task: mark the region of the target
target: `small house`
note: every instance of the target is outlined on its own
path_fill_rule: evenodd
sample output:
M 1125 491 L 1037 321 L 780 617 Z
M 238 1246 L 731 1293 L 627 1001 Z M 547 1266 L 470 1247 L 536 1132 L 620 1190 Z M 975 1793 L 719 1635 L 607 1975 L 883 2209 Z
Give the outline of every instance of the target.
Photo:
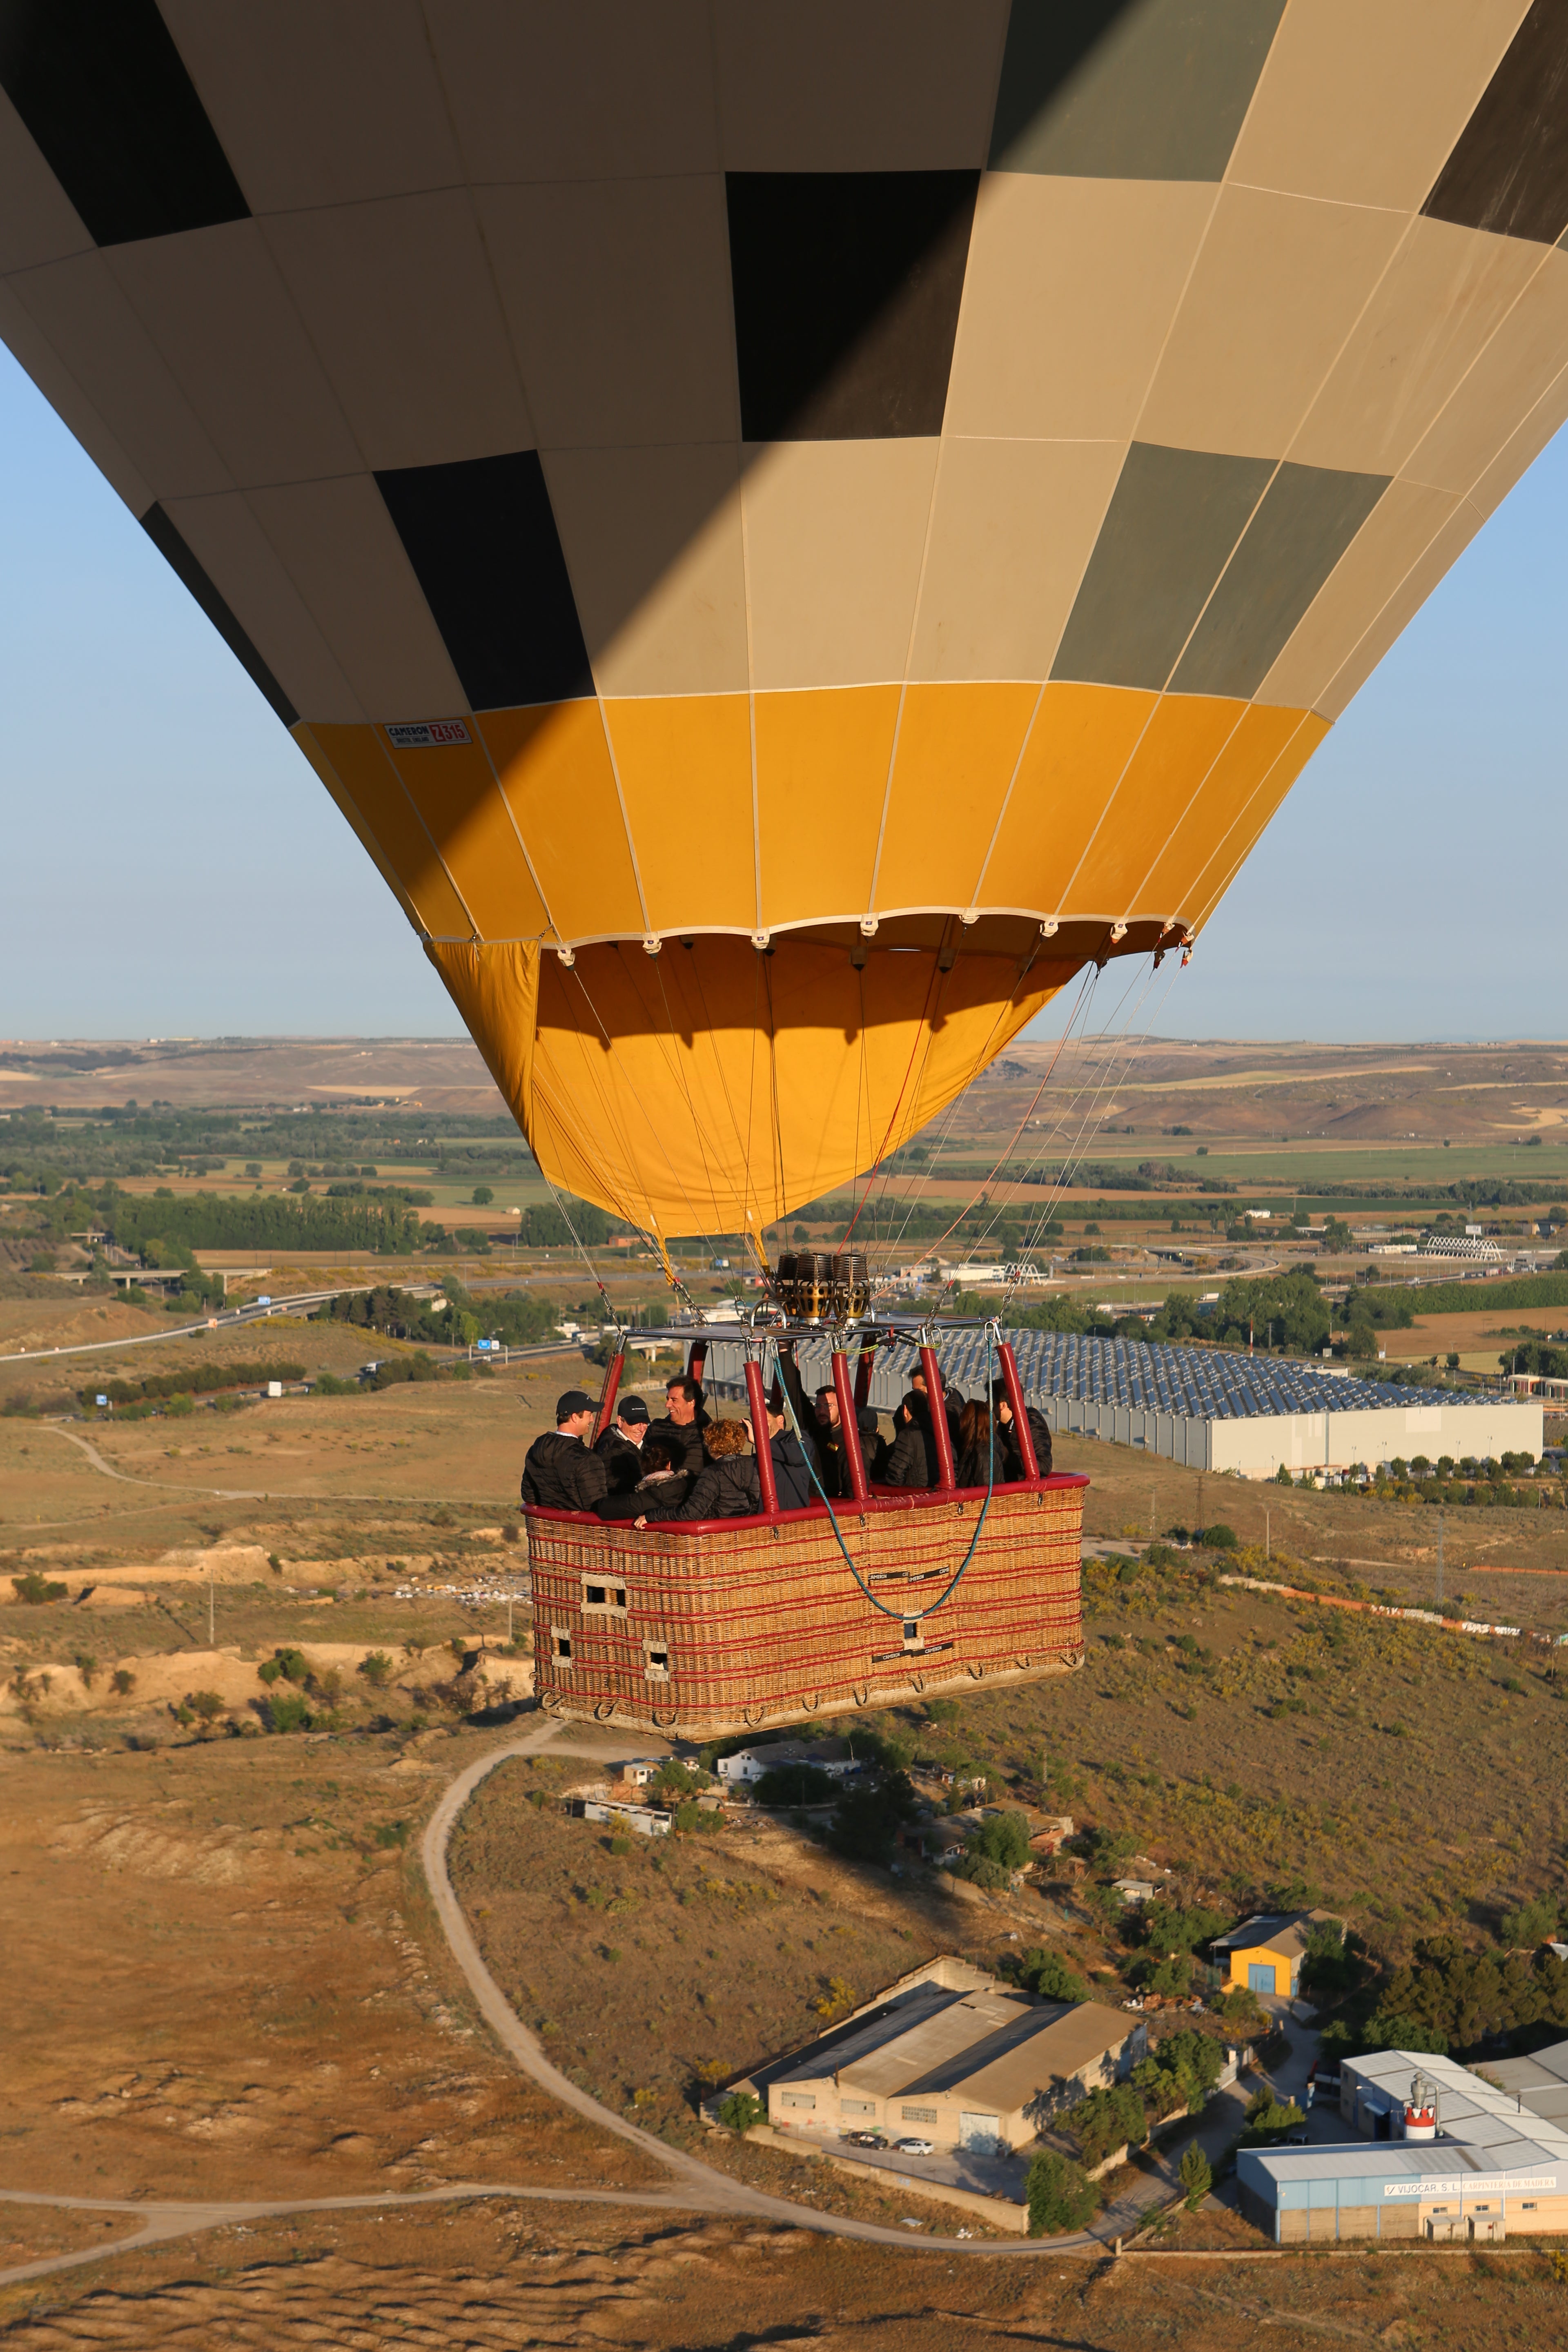
M 1331 1925 L 1343 1937 L 1343 1922 L 1326 1911 L 1312 1909 L 1280 1915 L 1256 1915 L 1211 1942 L 1210 1952 L 1228 1989 L 1247 1988 L 1256 1994 L 1294 2000 L 1299 1994 L 1301 1964 L 1312 1929 Z

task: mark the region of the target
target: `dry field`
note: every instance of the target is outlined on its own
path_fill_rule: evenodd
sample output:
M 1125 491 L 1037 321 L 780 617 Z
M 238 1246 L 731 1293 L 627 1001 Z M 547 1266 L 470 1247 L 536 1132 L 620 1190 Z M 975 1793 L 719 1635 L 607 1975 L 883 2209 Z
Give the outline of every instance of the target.
M 505 1580 L 517 1558 L 504 1538 L 521 1455 L 575 1367 L 94 1429 L 0 1417 L 0 1592 L 35 1566 L 68 1586 L 61 1602 L 0 1605 L 0 1950 L 7 2021 L 0 2189 L 141 2199 L 305 2199 L 469 2182 L 664 2194 L 653 2160 L 557 2106 L 500 2057 L 446 1953 L 414 1859 L 420 1822 L 454 1772 L 501 1736 L 419 1696 L 450 1639 L 472 1653 L 505 1636 L 499 1604 L 475 1612 L 439 1587 Z M 605 2345 L 717 2348 L 766 2343 L 1229 2347 L 1280 2324 L 1365 2342 L 1490 2347 L 1561 2333 L 1564 2290 L 1537 2255 L 1215 2263 L 894 2251 L 708 2213 L 490 2199 L 474 2204 L 262 2219 L 0 2289 L 3 2352 L 97 2347 Z M 964 1701 L 956 1723 L 895 1717 L 884 1726 L 1137 1836 L 1194 1886 L 1306 1873 L 1391 1951 L 1440 1918 L 1476 1919 L 1558 1875 L 1564 1840 L 1566 1710 L 1536 1664 L 1481 1644 L 1098 1564 L 1089 1570 L 1090 1666 L 1080 1677 Z M 912 1883 L 838 1864 L 786 1826 L 612 1857 L 595 1830 L 521 1802 L 531 1780 L 559 1787 L 591 1764 L 550 1759 L 488 1782 L 458 1832 L 454 1866 L 480 1937 L 525 2020 L 552 2019 L 561 2063 L 705 2152 L 687 2099 L 704 2063 L 737 2065 L 808 2032 L 837 1976 L 863 1996 L 937 1947 L 994 1963 L 1009 1933 L 1058 1937 L 1083 1967 L 1119 1959 L 1070 1906 L 941 1903 Z M 1064 1441 L 1061 1466 L 1089 1469 L 1092 1536 L 1221 1517 L 1333 1583 L 1430 1595 L 1432 1513 L 1206 1479 L 1098 1444 Z M 1552 1630 L 1568 1621 L 1568 1544 L 1546 1517 L 1448 1512 L 1447 1586 Z M 345 1680 L 335 1733 L 199 1739 L 169 1715 L 188 1685 L 215 1687 L 243 1720 L 260 1660 L 288 1643 Z M 817 2211 L 952 2227 L 952 2216 L 754 2148 L 728 2150 L 732 2175 Z M 0 2204 L 1 2267 L 111 2241 L 127 2223 L 27 2202 Z M 342 1370 L 362 1352 L 355 1336 L 311 1326 L 266 1335 L 280 1354 Z M 353 1664 L 372 1646 L 397 1662 L 385 1692 L 363 1688 Z M 1224 2218 L 1201 2217 L 1198 2232 L 1257 2242 Z M 115 1664 L 138 1677 L 123 1700 L 107 1684 Z

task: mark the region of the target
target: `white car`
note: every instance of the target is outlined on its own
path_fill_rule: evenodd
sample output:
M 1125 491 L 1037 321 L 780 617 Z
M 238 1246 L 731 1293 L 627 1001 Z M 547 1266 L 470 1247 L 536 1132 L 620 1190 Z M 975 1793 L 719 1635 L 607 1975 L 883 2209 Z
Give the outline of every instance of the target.
M 929 2156 L 934 2153 L 933 2142 L 921 2137 L 906 2137 L 899 2139 L 894 2144 L 897 2150 L 903 2153 L 921 2156 Z

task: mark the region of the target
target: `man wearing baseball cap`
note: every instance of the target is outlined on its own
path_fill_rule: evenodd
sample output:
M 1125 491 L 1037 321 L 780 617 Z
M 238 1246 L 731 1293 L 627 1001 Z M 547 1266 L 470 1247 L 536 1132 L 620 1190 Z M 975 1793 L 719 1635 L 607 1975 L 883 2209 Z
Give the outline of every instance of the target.
M 605 1465 L 610 1493 L 629 1491 L 643 1475 L 642 1445 L 649 1426 L 649 1413 L 642 1397 L 630 1394 L 618 1402 L 615 1420 L 597 1440 L 594 1451 Z
M 537 1437 L 526 1456 L 521 1487 L 522 1502 L 560 1510 L 590 1511 L 609 1488 L 605 1461 L 586 1447 L 597 1410 L 592 1399 L 579 1388 L 566 1391 L 556 1402 L 556 1428 Z

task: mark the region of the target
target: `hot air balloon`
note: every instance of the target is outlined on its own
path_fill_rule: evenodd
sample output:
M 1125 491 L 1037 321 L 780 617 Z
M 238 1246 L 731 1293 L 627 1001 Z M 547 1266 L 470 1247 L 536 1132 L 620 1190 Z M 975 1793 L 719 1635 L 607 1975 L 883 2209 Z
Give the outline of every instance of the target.
M 890 1152 L 939 1112 L 1085 965 L 1192 942 L 1305 762 L 1386 648 L 1568 411 L 1568 11 L 1549 0 L 10 0 L 0 12 L 0 331 L 242 661 L 395 893 L 552 1181 L 651 1235 L 763 1229 Z M 1013 1635 L 1018 1672 L 1051 1643 Z
M 249 670 L 399 900 L 551 1178 L 657 1234 L 761 1228 L 899 1146 L 968 1082 L 1087 961 L 1192 940 L 1330 724 L 1568 407 L 1567 17 L 1541 0 L 814 0 L 785 9 L 752 0 L 13 0 L 0 16 L 0 330 Z

